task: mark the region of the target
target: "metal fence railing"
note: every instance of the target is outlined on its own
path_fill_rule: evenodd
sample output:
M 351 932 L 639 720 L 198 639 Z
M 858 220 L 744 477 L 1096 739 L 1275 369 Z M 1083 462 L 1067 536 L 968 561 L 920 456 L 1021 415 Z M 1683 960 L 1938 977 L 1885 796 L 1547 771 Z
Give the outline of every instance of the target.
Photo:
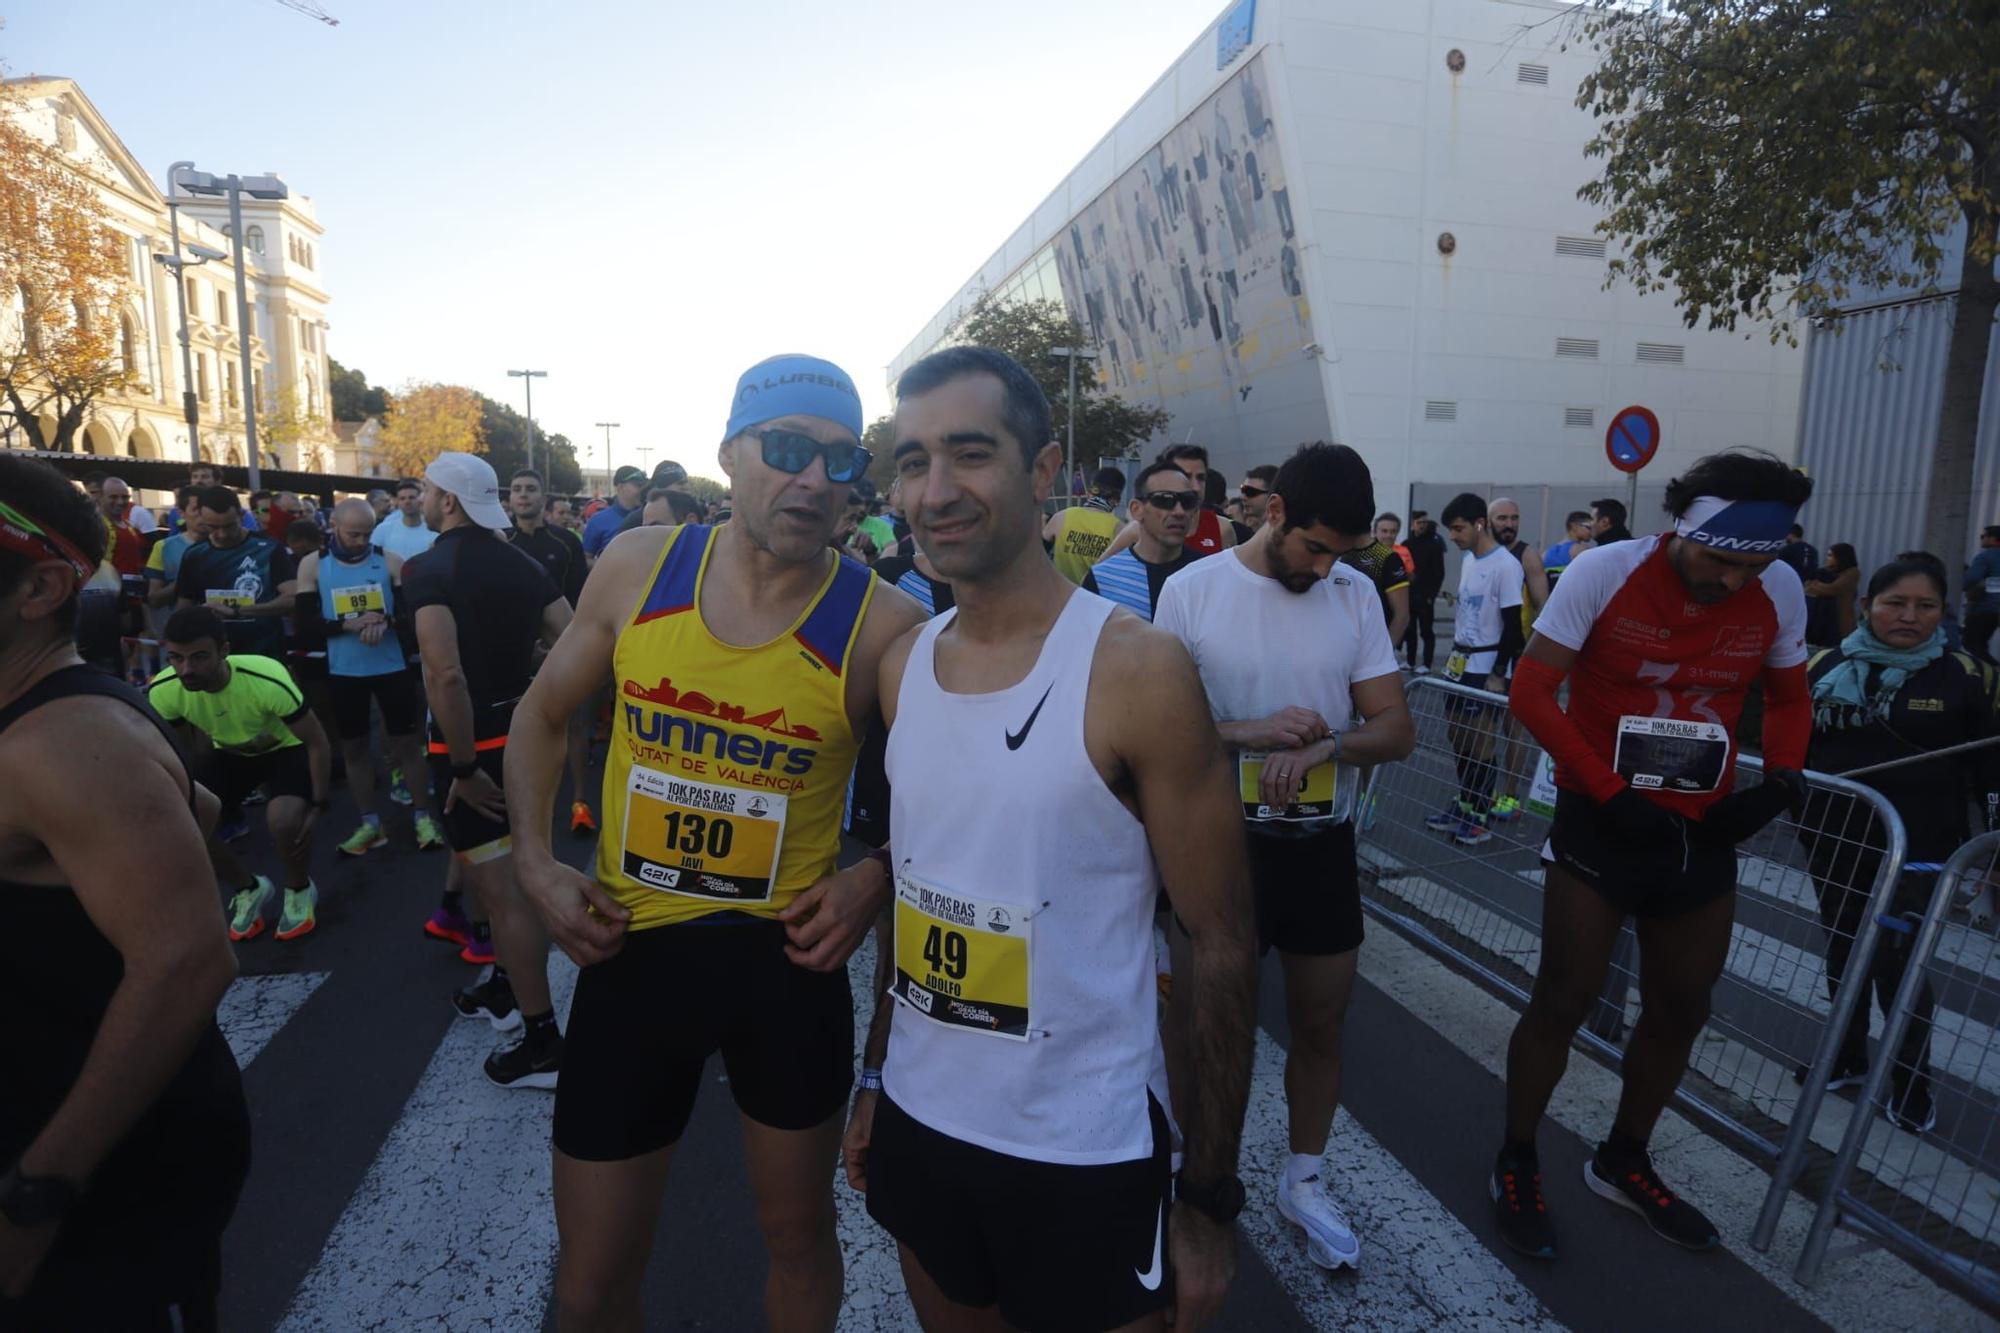
M 1861 1001 L 1904 858 L 1903 822 L 1881 795 L 1852 781 L 1813 772 L 1804 814 L 1782 818 L 1739 848 L 1736 920 L 1725 970 L 1712 998 L 1711 1017 L 1676 1098 L 1684 1111 L 1758 1155 L 1774 1159 L 1774 1178 L 1753 1243 L 1768 1246 L 1786 1195 L 1807 1162 L 1812 1130 L 1851 1018 Z M 1543 849 L 1555 795 L 1545 755 L 1506 711 L 1506 698 L 1429 676 L 1410 681 L 1408 696 L 1419 740 L 1409 760 L 1375 770 L 1363 799 L 1360 838 L 1365 898 L 1370 912 L 1516 1002 L 1526 1003 L 1539 962 Z M 1578 1038 L 1614 1064 L 1638 1011 L 1638 957 L 1628 924 L 1595 1010 Z M 1760 761 L 1744 755 L 1737 766 L 1738 784 L 1761 780 Z M 1485 816 L 1483 824 L 1459 807 L 1469 797 Z
M 1834 1227 L 1843 1226 L 1899 1252 L 1953 1288 L 1990 1309 L 2000 1302 L 2000 1141 L 2000 975 L 1990 934 L 1994 893 L 2000 889 L 2000 833 L 1986 833 L 1965 844 L 1938 870 L 1925 898 L 1898 899 L 1872 979 L 1885 1022 L 1798 1261 L 1797 1278 L 1805 1285 L 1818 1279 Z M 1929 880 L 1913 867 L 1906 879 Z

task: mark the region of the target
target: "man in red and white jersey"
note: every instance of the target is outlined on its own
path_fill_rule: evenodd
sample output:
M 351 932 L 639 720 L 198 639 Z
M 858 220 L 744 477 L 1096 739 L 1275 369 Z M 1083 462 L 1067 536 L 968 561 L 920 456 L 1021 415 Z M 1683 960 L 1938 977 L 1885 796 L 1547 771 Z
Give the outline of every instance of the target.
M 1556 760 L 1557 808 L 1546 848 L 1542 954 L 1532 998 L 1509 1043 L 1506 1135 L 1490 1185 L 1501 1235 L 1518 1251 L 1553 1259 L 1556 1241 L 1540 1191 L 1534 1136 L 1566 1064 L 1572 1038 L 1600 991 L 1625 918 L 1635 917 L 1645 1003 L 1625 1053 L 1623 1093 L 1610 1132 L 1583 1171 L 1593 1193 L 1640 1213 L 1660 1236 L 1690 1249 L 1709 1249 L 1720 1239 L 1706 1217 L 1663 1185 L 1647 1157 L 1649 1134 L 1682 1076 L 1726 958 L 1733 921 L 1737 845 L 1804 798 L 1803 766 L 1811 727 L 1803 589 L 1795 572 L 1775 560 L 1812 482 L 1773 455 L 1735 450 L 1705 457 L 1666 490 L 1674 532 L 1595 548 L 1576 558 L 1550 596 L 1516 674 L 1510 710 Z M 1737 725 L 1749 686 L 1762 680 L 1764 783 L 1732 792 Z M 1573 678 L 1567 711 L 1556 700 L 1564 677 Z

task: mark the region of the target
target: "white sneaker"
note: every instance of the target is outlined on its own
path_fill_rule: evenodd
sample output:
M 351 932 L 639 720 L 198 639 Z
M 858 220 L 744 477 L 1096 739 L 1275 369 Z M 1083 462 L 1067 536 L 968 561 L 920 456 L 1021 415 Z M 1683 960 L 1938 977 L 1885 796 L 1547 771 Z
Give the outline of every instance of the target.
M 1277 1189 L 1278 1210 L 1285 1219 L 1304 1228 L 1308 1239 L 1308 1256 L 1315 1264 L 1330 1270 L 1348 1266 L 1358 1271 L 1359 1243 L 1343 1212 L 1329 1197 L 1319 1175 L 1315 1173 L 1295 1186 L 1289 1186 L 1284 1176 L 1280 1176 Z
M 1420 676 L 1431 674 L 1431 668 L 1425 665 L 1417 665 L 1414 670 L 1415 674 Z

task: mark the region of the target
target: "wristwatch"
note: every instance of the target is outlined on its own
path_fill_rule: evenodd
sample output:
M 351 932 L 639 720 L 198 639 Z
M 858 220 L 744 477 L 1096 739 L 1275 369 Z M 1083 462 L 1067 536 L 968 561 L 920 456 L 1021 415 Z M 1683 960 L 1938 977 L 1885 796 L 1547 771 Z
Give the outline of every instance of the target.
M 1246 1206 L 1246 1190 L 1240 1178 L 1233 1175 L 1208 1186 L 1191 1185 L 1184 1172 L 1175 1177 L 1176 1198 L 1201 1212 L 1220 1225 L 1228 1226 L 1233 1224 Z
M 31 1228 L 61 1220 L 73 1209 L 82 1192 L 76 1183 L 56 1177 L 24 1177 L 17 1164 L 0 1177 L 0 1215 L 16 1227 Z

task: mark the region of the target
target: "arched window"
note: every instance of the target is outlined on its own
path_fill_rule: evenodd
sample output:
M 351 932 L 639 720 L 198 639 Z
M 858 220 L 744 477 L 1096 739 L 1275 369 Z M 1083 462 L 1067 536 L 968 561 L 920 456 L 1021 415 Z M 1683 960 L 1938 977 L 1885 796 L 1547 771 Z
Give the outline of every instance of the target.
M 120 313 L 119 347 L 121 362 L 124 372 L 128 375 L 136 377 L 139 373 L 136 330 L 132 316 L 128 313 Z
M 319 398 L 319 390 L 314 377 L 308 370 L 303 376 L 306 404 L 306 415 L 310 418 L 316 418 L 320 415 Z
M 92 326 L 92 317 L 89 305 L 81 295 L 72 300 L 72 307 L 77 327 L 80 331 L 88 333 Z
M 257 225 L 251 225 L 245 231 L 245 241 L 249 250 L 260 255 L 265 253 L 265 236 L 262 227 Z

